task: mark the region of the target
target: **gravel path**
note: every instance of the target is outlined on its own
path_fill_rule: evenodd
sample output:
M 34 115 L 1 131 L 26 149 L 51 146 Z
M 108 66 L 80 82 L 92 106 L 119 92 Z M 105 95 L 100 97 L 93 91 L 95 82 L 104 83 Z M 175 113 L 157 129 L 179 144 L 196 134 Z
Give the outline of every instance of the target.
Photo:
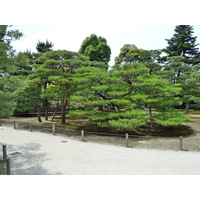
M 90 142 L 83 142 L 72 139 L 68 137 L 57 135 L 59 136 L 37 132 L 32 132 L 21 130 L 14 130 L 12 127 L 0 127 L 0 142 L 7 145 L 8 152 L 11 159 L 11 170 L 13 175 L 62 175 L 114 175 L 155 175 L 160 174 L 164 175 L 168 174 L 172 175 L 175 174 L 188 175 L 192 174 L 196 175 L 200 175 L 200 159 L 199 152 L 174 151 L 170 150 L 165 151 L 161 150 L 151 150 L 145 149 L 127 148 L 120 146 L 101 144 Z M 2 157 L 2 153 L 0 150 L 0 157 Z

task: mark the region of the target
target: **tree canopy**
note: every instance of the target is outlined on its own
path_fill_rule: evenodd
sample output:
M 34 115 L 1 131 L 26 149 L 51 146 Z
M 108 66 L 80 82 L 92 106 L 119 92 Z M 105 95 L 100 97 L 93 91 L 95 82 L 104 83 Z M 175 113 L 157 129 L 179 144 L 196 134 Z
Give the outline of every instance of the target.
M 54 47 L 53 43 L 47 40 L 46 41 L 46 42 L 37 41 L 39 42 L 36 44 L 36 48 L 39 53 L 44 53 L 48 51 L 52 50 L 53 45 Z
M 14 77 L 12 81 L 11 81 L 9 81 L 13 78 L 9 75 L 14 71 L 15 67 L 13 66 L 14 62 L 12 58 L 13 56 L 13 52 L 12 48 L 10 44 L 12 40 L 16 40 L 20 38 L 22 35 L 18 30 L 8 30 L 9 26 L 5 25 L 0 25 L 0 117 L 3 117 L 12 116 L 14 109 L 15 102 L 12 101 L 12 97 L 10 92 L 9 90 L 15 86 L 15 84 Z M 12 82 L 12 86 L 9 87 L 9 83 L 10 83 Z M 6 90 L 7 86 L 10 89 L 7 89 Z
M 108 62 L 110 61 L 111 51 L 105 38 L 92 34 L 83 41 L 78 52 L 66 50 L 52 50 L 53 43 L 47 40 L 44 42 L 39 41 L 36 45 L 37 53 L 33 53 L 28 51 L 15 53 L 9 42 L 14 39 L 19 39 L 22 34 L 18 31 L 8 31 L 8 26 L 0 26 L 0 117 L 4 117 L 11 116 L 14 111 L 27 112 L 33 109 L 37 109 L 38 122 L 42 122 L 41 118 L 41 114 L 45 116 L 45 120 L 49 120 L 49 109 L 55 108 L 54 116 L 59 109 L 60 113 L 60 123 L 65 124 L 70 117 L 83 117 L 95 123 L 99 126 L 114 129 L 119 129 L 127 131 L 136 131 L 137 128 L 143 126 L 148 127 L 151 133 L 155 130 L 156 125 L 169 126 L 176 126 L 188 120 L 188 116 L 178 109 L 185 107 L 188 113 L 191 105 L 194 109 L 199 109 L 200 103 L 200 95 L 199 91 L 200 79 L 199 51 L 196 42 L 197 37 L 193 36 L 193 27 L 188 25 L 179 25 L 175 27 L 175 32 L 171 39 L 167 39 L 168 45 L 162 50 L 148 50 L 139 48 L 133 44 L 127 44 L 123 45 L 118 56 L 116 57 L 114 66 L 109 67 Z
M 197 48 L 198 44 L 196 44 L 196 42 L 197 36 L 193 36 L 193 26 L 189 25 L 177 25 L 174 30 L 175 32 L 172 38 L 170 39 L 166 39 L 168 46 L 162 50 L 168 55 L 162 58 L 165 59 L 168 57 L 177 56 L 182 56 L 185 58 L 185 62 L 188 64 L 193 64 L 191 65 L 198 64 L 200 61 L 200 57 L 199 48 Z
M 83 41 L 79 50 L 79 53 L 84 55 L 90 58 L 91 61 L 97 61 L 107 63 L 110 61 L 111 51 L 110 47 L 109 47 L 105 38 L 101 37 L 102 36 L 97 37 L 97 35 L 93 34 L 92 34 Z

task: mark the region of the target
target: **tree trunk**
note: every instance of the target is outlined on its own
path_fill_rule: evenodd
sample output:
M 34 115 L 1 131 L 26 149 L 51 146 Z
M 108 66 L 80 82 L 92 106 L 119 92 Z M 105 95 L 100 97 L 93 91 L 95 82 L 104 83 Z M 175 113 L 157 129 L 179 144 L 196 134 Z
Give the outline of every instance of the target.
M 44 101 L 45 113 L 45 120 L 48 120 L 48 99 L 46 96 Z M 46 84 L 45 82 L 44 87 L 45 92 L 46 92 L 47 82 Z
M 186 102 L 186 114 L 190 113 L 189 112 L 189 102 Z
M 66 100 L 64 100 L 64 102 L 62 106 L 62 112 L 61 119 L 61 123 L 64 124 L 66 123 L 65 120 L 66 122 L 65 118 L 66 112 L 66 108 L 68 104 L 68 101 Z
M 44 108 L 45 120 L 48 120 L 48 100 L 45 96 L 45 98 L 44 102 L 45 100 L 44 104 Z
M 45 120 L 48 120 L 48 100 L 49 99 L 45 98 Z
M 52 121 L 53 121 L 57 113 L 58 105 L 58 104 L 57 102 L 55 109 L 52 119 Z
M 42 122 L 41 118 L 40 107 L 39 105 L 37 109 L 37 114 L 38 122 Z
M 150 130 L 153 131 L 154 130 L 153 123 L 153 119 L 151 105 L 149 108 L 149 114 L 150 126 Z

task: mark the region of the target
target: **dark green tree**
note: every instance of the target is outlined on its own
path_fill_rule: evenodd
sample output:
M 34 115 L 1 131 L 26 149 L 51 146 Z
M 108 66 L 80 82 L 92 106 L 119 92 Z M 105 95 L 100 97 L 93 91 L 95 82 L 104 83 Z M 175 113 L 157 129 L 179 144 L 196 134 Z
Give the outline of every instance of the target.
M 174 30 L 175 32 L 172 38 L 170 39 L 166 39 L 168 46 L 162 50 L 165 54 L 168 54 L 161 59 L 165 62 L 168 57 L 178 56 L 182 56 L 186 58 L 185 62 L 189 65 L 194 65 L 199 63 L 200 61 L 200 57 L 199 48 L 197 48 L 198 44 L 196 44 L 196 42 L 197 36 L 193 36 L 194 31 L 193 30 L 193 26 L 189 25 L 177 25 Z
M 186 113 L 188 113 L 190 104 L 194 102 L 194 93 L 191 85 L 187 84 L 192 82 L 191 81 L 191 74 L 194 74 L 195 70 L 195 65 L 198 65 L 200 62 L 200 54 L 198 46 L 196 43 L 197 36 L 193 36 L 194 31 L 193 30 L 193 26 L 187 25 L 177 25 L 174 30 L 175 32 L 172 38 L 170 39 L 166 39 L 168 45 L 163 51 L 167 55 L 163 57 L 160 60 L 168 64 L 163 66 L 163 75 L 173 81 L 174 84 L 178 84 L 182 87 L 182 91 L 180 95 L 184 104 L 186 107 Z
M 92 34 L 83 41 L 79 51 L 79 53 L 84 55 L 90 58 L 91 61 L 95 61 L 107 63 L 107 65 L 110 60 L 111 52 L 111 51 L 110 47 L 109 47 L 105 38 L 101 37 L 102 36 L 97 37 L 97 35 L 93 34 Z
M 73 83 L 71 77 L 74 72 L 75 74 L 75 70 L 80 67 L 89 62 L 88 58 L 75 52 L 68 51 L 64 50 L 59 50 L 57 51 L 49 51 L 42 54 L 41 55 L 37 60 L 37 64 L 34 65 L 35 69 L 35 73 L 30 75 L 29 74 L 29 79 L 31 79 L 32 83 L 33 83 L 39 86 L 40 84 L 43 88 L 42 95 L 43 98 L 48 98 L 49 96 L 47 93 L 47 87 L 51 84 L 55 85 L 62 90 L 62 95 L 58 96 L 62 96 L 62 100 L 61 113 L 62 111 L 61 122 L 63 124 L 65 124 L 66 114 L 66 110 L 69 104 L 69 99 L 74 90 Z
M 14 105 L 12 97 L 12 93 L 7 90 L 6 87 L 7 81 L 3 81 L 8 78 L 6 77 L 10 78 L 10 74 L 13 70 L 13 60 L 12 55 L 13 57 L 14 52 L 10 44 L 12 40 L 16 40 L 20 38 L 22 35 L 18 30 L 9 30 L 10 26 L 6 25 L 0 25 L 0 106 L 0 117 L 12 116 L 14 109 Z
M 36 44 L 36 48 L 39 53 L 40 54 L 36 55 L 37 59 L 40 55 L 41 54 L 42 54 L 49 51 L 52 51 L 53 43 L 47 40 L 46 41 L 46 42 L 37 41 L 39 42 Z M 48 105 L 49 105 L 48 98 L 46 97 L 44 97 L 44 101 L 45 115 L 45 120 L 48 120 L 48 108 L 49 110 Z M 45 92 L 47 87 L 48 82 L 49 81 L 47 81 L 43 83 L 44 88 Z
M 31 82 L 27 81 L 27 84 L 26 84 L 22 87 L 15 91 L 13 95 L 15 99 L 16 105 L 15 111 L 17 111 L 27 113 L 29 110 L 37 108 L 37 113 L 38 121 L 41 122 L 42 122 L 41 117 L 40 109 L 39 109 L 42 104 L 41 91 L 41 85 L 31 84 Z
M 46 42 L 37 41 L 39 42 L 36 44 L 36 48 L 39 53 L 44 53 L 48 51 L 52 50 L 53 46 L 54 46 L 53 43 L 47 40 L 46 41 Z

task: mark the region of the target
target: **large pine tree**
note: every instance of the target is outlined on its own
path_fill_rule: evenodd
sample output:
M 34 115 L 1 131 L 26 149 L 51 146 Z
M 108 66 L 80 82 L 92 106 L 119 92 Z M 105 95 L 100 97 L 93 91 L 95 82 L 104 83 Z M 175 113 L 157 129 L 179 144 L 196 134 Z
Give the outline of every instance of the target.
M 198 44 L 196 44 L 196 42 L 197 36 L 193 36 L 194 31 L 193 30 L 193 26 L 189 25 L 177 25 L 174 30 L 175 32 L 172 38 L 170 39 L 166 39 L 168 46 L 162 51 L 165 52 L 167 54 L 163 59 L 165 62 L 167 57 L 178 56 L 182 56 L 186 58 L 186 63 L 190 65 L 194 65 L 198 63 L 200 63 L 200 57 L 199 48 L 197 48 Z
M 167 61 L 167 65 L 164 66 L 164 72 L 167 72 L 164 74 L 169 76 L 167 77 L 172 80 L 173 78 L 173 83 L 175 84 L 179 84 L 182 88 L 182 92 L 181 96 L 186 108 L 186 113 L 190 112 L 189 111 L 189 104 L 195 101 L 196 98 L 193 98 L 194 95 L 190 95 L 193 90 L 192 85 L 188 85 L 187 82 L 192 78 L 189 76 L 195 72 L 196 64 L 197 66 L 200 62 L 200 55 L 198 45 L 196 42 L 197 37 L 193 35 L 193 26 L 187 25 L 177 25 L 175 28 L 175 32 L 172 38 L 165 40 L 168 42 L 168 46 L 164 49 L 162 50 L 167 54 L 164 58 L 163 56 L 163 61 Z

